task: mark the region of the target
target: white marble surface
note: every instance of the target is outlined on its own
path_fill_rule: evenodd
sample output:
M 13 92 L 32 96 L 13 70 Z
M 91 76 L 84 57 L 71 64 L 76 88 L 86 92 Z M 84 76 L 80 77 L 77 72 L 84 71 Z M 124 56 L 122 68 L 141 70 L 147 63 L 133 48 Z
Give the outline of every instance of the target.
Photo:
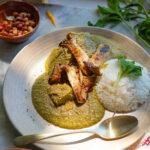
M 51 32 L 59 28 L 61 28 L 69 26 L 87 26 L 87 21 L 91 20 L 92 22 L 94 21 L 95 22 L 98 17 L 94 9 L 85 9 L 75 8 L 60 6 L 52 6 L 38 5 L 39 10 L 41 18 L 40 25 L 38 29 L 34 35 L 27 41 L 23 43 L 19 44 L 13 44 L 0 40 L 0 150 L 4 150 L 10 147 L 15 147 L 13 144 L 13 139 L 18 135 L 19 135 L 10 122 L 5 112 L 2 100 L 2 89 L 4 77 L 6 73 L 8 67 L 12 60 L 21 49 L 26 45 L 31 42 L 38 37 L 43 35 L 49 32 Z M 57 21 L 57 27 L 52 26 L 45 14 L 46 10 L 50 10 L 49 9 L 55 14 Z M 125 26 L 120 26 L 112 30 L 117 31 L 129 36 L 134 39 L 132 33 L 130 33 Z M 104 2 L 103 4 L 101 0 L 101 3 L 103 6 Z M 34 148 L 32 149 L 36 149 L 38 148 Z

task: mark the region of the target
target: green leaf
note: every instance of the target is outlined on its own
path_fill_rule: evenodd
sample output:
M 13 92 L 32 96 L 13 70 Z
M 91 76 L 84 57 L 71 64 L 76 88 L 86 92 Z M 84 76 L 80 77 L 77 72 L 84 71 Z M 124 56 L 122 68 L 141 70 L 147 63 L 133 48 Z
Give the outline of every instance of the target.
M 121 59 L 126 59 L 127 58 L 126 55 L 120 54 L 119 54 L 114 58 Z
M 138 23 L 135 27 L 135 29 L 136 33 L 140 36 L 150 45 L 150 18 L 148 18 L 142 22 Z
M 144 5 L 144 0 L 120 0 L 120 2 L 122 2 L 126 4 L 135 3 L 139 3 L 143 5 Z
M 128 10 L 132 8 L 132 9 L 140 12 L 143 11 L 143 8 L 141 4 L 137 3 L 132 3 L 127 5 L 123 8 L 126 8 Z
M 122 14 L 125 20 L 128 21 L 138 19 L 144 18 L 142 19 L 146 18 L 142 16 L 144 15 L 139 14 L 137 16 L 137 13 L 131 12 L 127 11 L 129 12 L 125 11 L 127 12 L 123 12 Z
M 120 18 L 115 17 L 117 16 L 113 16 L 109 18 L 107 17 L 97 20 L 98 21 L 94 24 L 89 21 L 88 24 L 90 26 L 96 26 L 101 27 L 105 27 L 108 23 L 109 22 L 113 27 L 117 25 L 121 22 Z
M 135 64 L 135 63 L 136 62 L 127 60 L 124 58 L 118 58 L 118 63 L 120 70 L 118 74 L 118 80 L 119 80 L 124 77 L 128 77 L 132 79 L 136 79 L 142 75 L 142 67 Z
M 95 24 L 95 26 L 102 27 L 106 26 L 108 24 L 108 20 L 104 18 L 105 19 L 99 19 Z
M 94 26 L 93 22 L 92 24 L 91 22 L 92 21 L 88 21 L 88 26 Z
M 111 28 L 116 26 L 122 22 L 124 24 L 132 31 L 136 38 L 141 41 L 146 45 L 149 47 L 150 47 L 150 25 L 149 21 L 147 21 L 150 16 L 150 11 L 149 11 L 145 9 L 143 4 L 143 0 L 126 0 L 128 1 L 122 0 L 107 0 L 107 3 L 108 7 L 104 7 L 100 6 L 97 7 L 97 12 L 100 16 L 100 18 L 95 22 L 97 23 L 91 23 L 89 20 L 88 24 L 89 26 L 93 26 L 104 27 L 109 25 Z M 135 21 L 139 23 L 136 26 L 135 24 L 133 25 L 130 24 L 130 21 Z M 131 26 L 135 26 L 134 28 Z
M 107 0 L 107 3 L 108 7 L 117 12 L 119 12 L 119 0 Z
M 105 15 L 116 14 L 116 12 L 109 8 L 98 6 L 97 7 L 97 11 L 99 15 Z

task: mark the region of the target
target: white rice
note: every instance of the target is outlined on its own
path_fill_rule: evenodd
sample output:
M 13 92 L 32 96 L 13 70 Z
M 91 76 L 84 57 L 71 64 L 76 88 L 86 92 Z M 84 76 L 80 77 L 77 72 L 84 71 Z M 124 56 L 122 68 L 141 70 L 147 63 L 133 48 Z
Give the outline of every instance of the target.
M 117 59 L 113 59 L 106 62 L 108 65 L 105 69 L 101 70 L 102 74 L 102 76 L 100 80 L 98 82 L 96 86 L 96 89 L 99 97 L 101 101 L 105 108 L 111 111 L 116 112 L 129 112 L 135 110 L 141 106 L 144 103 L 149 100 L 150 100 L 150 74 L 147 69 L 142 66 L 143 68 L 142 71 L 142 76 L 141 76 L 134 80 L 130 79 L 127 77 L 122 78 L 117 86 L 114 86 L 114 82 L 116 81 L 118 75 L 119 69 L 117 61 L 119 61 Z M 142 65 L 138 64 L 139 65 L 141 66 Z

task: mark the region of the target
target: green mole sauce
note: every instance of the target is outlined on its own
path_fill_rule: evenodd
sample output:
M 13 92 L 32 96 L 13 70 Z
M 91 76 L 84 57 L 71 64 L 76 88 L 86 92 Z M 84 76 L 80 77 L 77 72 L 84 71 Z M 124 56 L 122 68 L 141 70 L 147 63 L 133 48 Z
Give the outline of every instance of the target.
M 49 94 L 50 86 L 52 86 L 48 84 L 48 79 L 50 76 L 52 72 L 53 68 L 56 64 L 69 64 L 72 58 L 72 56 L 70 52 L 69 53 L 67 49 L 60 48 L 56 48 L 52 50 L 52 51 L 45 64 L 46 72 L 37 78 L 32 88 L 32 100 L 35 107 L 37 111 L 44 119 L 53 124 L 60 127 L 64 128 L 73 129 L 77 129 L 87 127 L 93 125 L 101 120 L 104 114 L 104 109 L 96 93 L 95 87 L 93 87 L 93 90 L 89 93 L 88 94 L 88 98 L 85 103 L 81 105 L 77 105 L 75 101 L 72 99 L 70 99 L 59 106 L 56 106 L 51 99 L 50 95 Z M 108 43 L 110 42 L 101 37 L 93 35 L 86 33 L 75 33 L 73 37 L 77 39 L 77 43 L 82 47 L 82 49 L 86 51 L 89 56 L 94 52 L 100 43 Z M 57 90 L 59 90 L 58 87 Z
M 74 100 L 66 102 L 65 104 L 58 107 L 55 106 L 51 100 L 48 94 L 49 86 L 50 86 L 48 83 L 48 76 L 47 74 L 43 74 L 36 80 L 33 86 L 32 95 L 34 105 L 36 109 L 43 118 L 49 122 L 60 127 L 64 128 L 75 129 L 87 127 L 92 125 L 100 121 L 104 114 L 104 109 L 99 100 L 95 91 L 94 89 L 91 93 L 89 93 L 87 101 L 83 105 L 79 106 L 74 102 Z

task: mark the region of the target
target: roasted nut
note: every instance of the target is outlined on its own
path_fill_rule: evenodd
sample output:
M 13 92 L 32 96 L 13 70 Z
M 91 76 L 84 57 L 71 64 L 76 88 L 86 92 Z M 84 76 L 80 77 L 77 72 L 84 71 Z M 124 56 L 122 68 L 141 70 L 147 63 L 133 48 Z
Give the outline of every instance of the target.
M 10 22 L 7 26 L 8 29 L 12 28 L 12 23 Z
M 24 23 L 25 22 L 29 20 L 29 19 L 30 18 L 26 17 L 24 18 L 23 19 Z
M 26 30 L 22 32 L 24 33 L 22 34 L 25 34 L 30 33 Z
M 13 12 L 13 16 L 15 17 L 18 16 L 18 12 Z
M 18 32 L 17 28 L 13 27 L 13 34 L 16 35 L 18 34 Z
M 22 30 L 23 27 L 23 23 L 19 23 L 17 26 L 18 29 Z
M 16 20 L 21 21 L 23 20 L 23 18 L 19 16 L 18 17 L 17 15 Z
M 18 32 L 18 36 L 20 36 L 24 34 L 22 33 L 24 32 L 20 31 Z
M 5 20 L 1 22 L 3 23 L 0 23 L 0 33 L 1 35 L 10 36 L 21 36 L 30 32 L 33 31 L 34 28 L 36 23 L 35 22 L 31 17 L 31 14 L 26 12 L 18 12 L 14 11 L 12 15 L 15 17 L 13 21 L 9 20 Z
M 30 18 L 31 16 L 31 14 L 29 13 L 27 13 L 27 17 Z
M 30 24 L 29 21 L 26 21 L 25 24 L 26 25 L 28 26 Z
M 21 17 L 22 17 L 22 18 L 27 16 L 27 13 L 26 12 L 22 12 L 18 15 Z
M 35 26 L 35 22 L 31 20 L 29 22 L 30 26 L 34 27 Z
M 14 34 L 9 32 L 8 35 L 10 36 L 14 36 Z
M 33 29 L 33 27 L 32 26 L 28 26 L 28 31 L 30 31 L 30 33 Z
M 13 29 L 11 29 L 10 28 L 9 33 L 13 33 Z
M 3 30 L 1 33 L 2 35 L 7 36 L 8 34 L 9 33 Z
M 3 25 L 8 25 L 8 21 L 4 20 L 3 23 Z
M 1 24 L 0 26 L 0 31 L 4 30 L 3 29 L 3 26 Z
M 23 26 L 22 30 L 24 30 L 22 31 L 28 30 L 28 26 L 24 25 L 26 26 Z

